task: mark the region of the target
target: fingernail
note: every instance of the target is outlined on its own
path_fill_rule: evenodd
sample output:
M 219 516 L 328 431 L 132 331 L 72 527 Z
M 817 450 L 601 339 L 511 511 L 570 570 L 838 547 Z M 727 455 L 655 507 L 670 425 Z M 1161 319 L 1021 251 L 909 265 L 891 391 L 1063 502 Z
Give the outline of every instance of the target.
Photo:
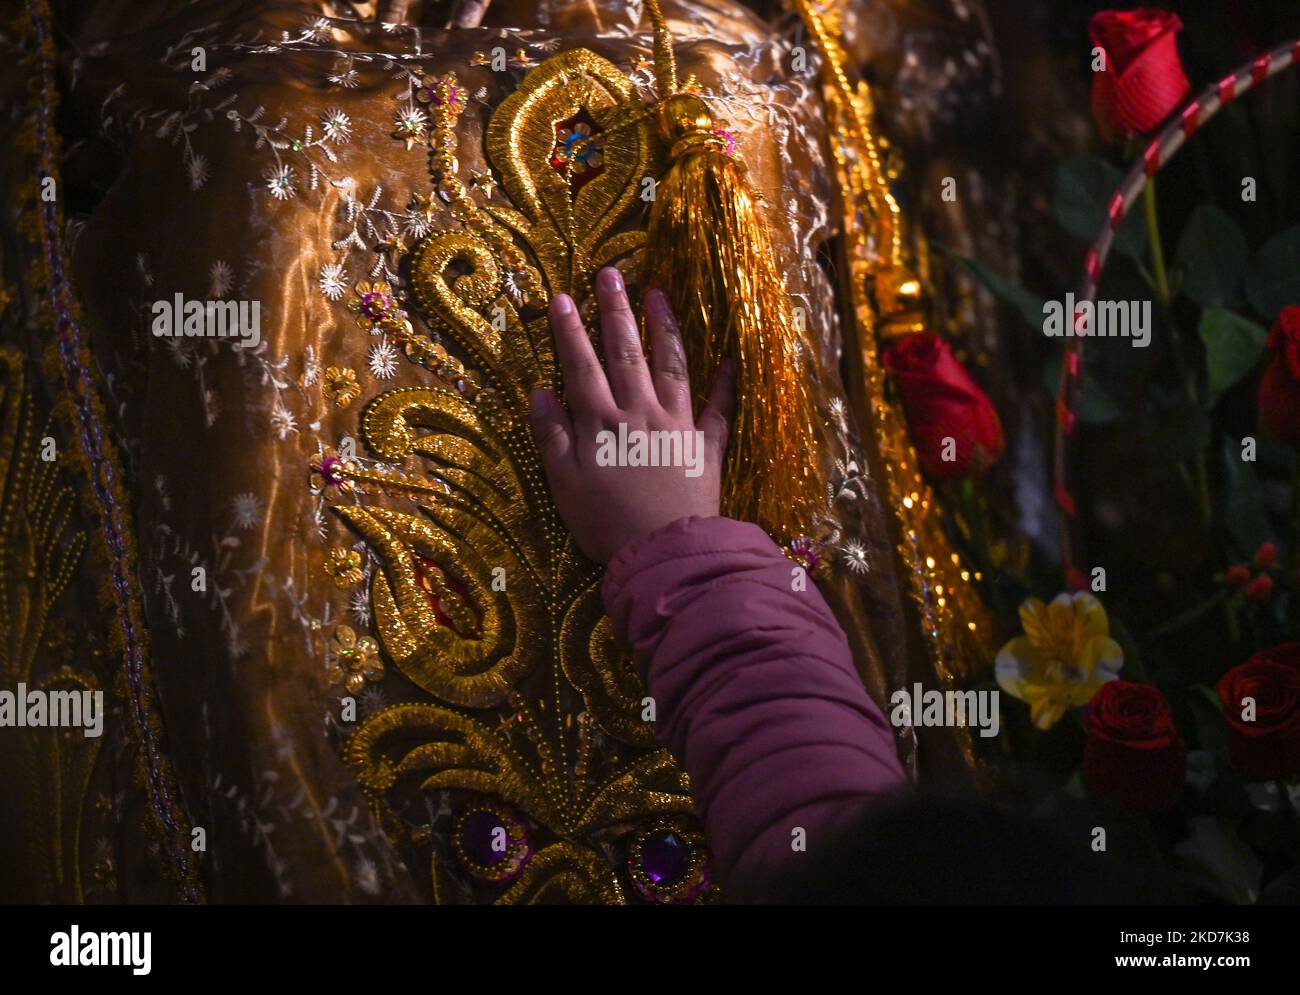
M 598 278 L 603 289 L 610 292 L 621 292 L 624 288 L 624 282 L 620 272 L 615 267 L 606 267 L 600 271 Z
M 570 296 L 566 294 L 558 294 L 552 300 L 552 308 L 555 314 L 566 317 L 574 312 L 575 308 L 574 302 Z

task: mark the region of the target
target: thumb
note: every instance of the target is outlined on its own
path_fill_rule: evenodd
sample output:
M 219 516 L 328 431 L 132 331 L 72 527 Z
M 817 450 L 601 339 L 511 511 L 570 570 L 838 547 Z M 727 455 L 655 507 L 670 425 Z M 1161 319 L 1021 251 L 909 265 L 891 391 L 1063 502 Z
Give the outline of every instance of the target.
M 733 361 L 728 356 L 720 365 L 705 406 L 697 419 L 696 428 L 703 433 L 706 443 L 715 450 L 720 462 L 725 453 L 735 404 L 735 369 Z

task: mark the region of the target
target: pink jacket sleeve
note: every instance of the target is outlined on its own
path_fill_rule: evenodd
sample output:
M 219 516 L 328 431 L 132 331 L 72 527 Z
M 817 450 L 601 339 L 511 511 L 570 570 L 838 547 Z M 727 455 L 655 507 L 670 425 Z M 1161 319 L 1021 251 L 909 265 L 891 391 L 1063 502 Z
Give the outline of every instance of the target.
M 817 858 L 817 849 L 861 814 L 869 798 L 899 792 L 905 782 L 890 729 L 855 672 L 846 637 L 814 584 L 794 591 L 794 565 L 758 526 L 724 518 L 685 518 L 628 545 L 609 563 L 604 582 L 604 602 L 617 634 L 632 646 L 636 665 L 656 705 L 657 737 L 685 764 L 712 849 L 715 869 L 733 902 L 763 898 L 763 882 L 798 867 L 792 861 Z M 803 828 L 807 853 L 793 850 L 796 828 Z

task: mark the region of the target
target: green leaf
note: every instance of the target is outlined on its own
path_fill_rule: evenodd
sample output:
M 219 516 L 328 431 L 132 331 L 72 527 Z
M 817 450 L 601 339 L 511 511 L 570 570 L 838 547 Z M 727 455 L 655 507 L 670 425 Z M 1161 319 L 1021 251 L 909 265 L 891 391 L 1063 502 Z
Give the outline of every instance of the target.
M 1106 160 L 1092 155 L 1065 160 L 1056 168 L 1053 187 L 1053 215 L 1066 231 L 1090 243 L 1096 239 L 1107 219 L 1110 200 L 1123 181 L 1123 174 Z M 1125 219 L 1115 236 L 1114 249 L 1133 258 L 1140 258 L 1145 250 L 1145 223 L 1140 210 L 1135 208 Z
M 1289 229 L 1275 236 L 1264 245 L 1257 255 L 1247 281 L 1247 294 L 1253 308 L 1270 324 L 1285 306 L 1300 304 L 1300 227 Z
M 958 255 L 949 251 L 949 255 L 963 266 L 981 283 L 985 286 L 999 299 L 1016 309 L 1023 317 L 1032 330 L 1041 332 L 1043 327 L 1045 299 L 1009 280 L 991 268 L 978 261 Z
M 1267 337 L 1267 329 L 1230 311 L 1219 308 L 1208 308 L 1203 312 L 1199 326 L 1199 334 L 1205 346 L 1206 365 L 1209 388 L 1216 396 L 1222 394 L 1250 372 L 1261 356 Z
M 1223 210 L 1212 205 L 1202 205 L 1195 210 L 1182 232 L 1175 255 L 1175 264 L 1182 268 L 1182 290 L 1193 300 L 1206 308 L 1231 303 L 1248 266 L 1249 259 L 1246 238 L 1234 220 Z
M 1253 465 L 1242 460 L 1240 439 L 1225 437 L 1223 445 L 1226 490 L 1224 512 L 1224 521 L 1237 555 L 1244 558 L 1251 556 L 1259 545 L 1273 537 L 1263 490 Z

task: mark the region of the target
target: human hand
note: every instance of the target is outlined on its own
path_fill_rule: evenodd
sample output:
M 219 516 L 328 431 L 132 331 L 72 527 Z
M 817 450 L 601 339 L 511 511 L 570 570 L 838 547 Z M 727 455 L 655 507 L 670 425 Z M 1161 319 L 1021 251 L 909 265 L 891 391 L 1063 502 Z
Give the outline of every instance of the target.
M 651 352 L 649 366 L 619 270 L 608 266 L 597 274 L 596 289 L 608 375 L 601 364 L 570 296 L 556 294 L 549 311 L 557 356 L 564 375 L 568 412 L 551 390 L 539 387 L 531 396 L 533 428 L 557 510 L 582 551 L 596 562 L 607 563 L 626 543 L 687 516 L 715 516 L 719 513 L 721 476 L 734 397 L 734 376 L 729 362 L 724 362 L 699 419 L 694 419 L 687 364 L 680 332 L 665 294 L 651 289 L 645 302 Z

